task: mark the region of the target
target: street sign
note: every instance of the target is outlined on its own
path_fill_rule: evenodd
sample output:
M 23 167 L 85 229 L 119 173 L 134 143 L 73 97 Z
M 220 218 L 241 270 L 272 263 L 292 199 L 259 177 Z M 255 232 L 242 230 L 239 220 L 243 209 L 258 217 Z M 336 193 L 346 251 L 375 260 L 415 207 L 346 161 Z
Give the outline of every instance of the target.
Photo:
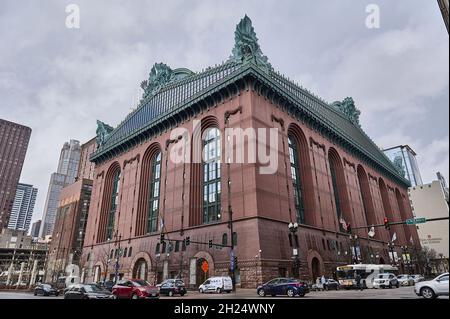
M 408 225 L 412 225 L 417 224 L 424 223 L 426 222 L 426 218 L 420 217 L 421 218 L 408 219 L 406 220 L 406 224 Z
M 209 268 L 208 262 L 206 261 L 204 261 L 201 266 L 201 268 L 205 274 L 208 272 Z

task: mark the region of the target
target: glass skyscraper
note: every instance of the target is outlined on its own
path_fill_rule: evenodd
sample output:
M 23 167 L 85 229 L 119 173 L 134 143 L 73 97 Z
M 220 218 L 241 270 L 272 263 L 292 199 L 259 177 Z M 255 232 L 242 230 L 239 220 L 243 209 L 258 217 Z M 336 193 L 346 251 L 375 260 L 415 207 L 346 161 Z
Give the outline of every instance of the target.
M 421 176 L 416 159 L 416 154 L 407 144 L 398 146 L 383 150 L 384 154 L 397 166 L 405 178 L 411 182 L 411 186 L 419 186 L 423 185 Z

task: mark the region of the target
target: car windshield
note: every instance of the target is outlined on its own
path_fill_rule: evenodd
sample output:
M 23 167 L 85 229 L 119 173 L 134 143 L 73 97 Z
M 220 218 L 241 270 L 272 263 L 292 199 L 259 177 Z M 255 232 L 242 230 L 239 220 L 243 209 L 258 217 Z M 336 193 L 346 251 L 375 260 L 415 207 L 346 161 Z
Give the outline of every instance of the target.
M 144 280 L 137 280 L 133 281 L 134 284 L 139 287 L 144 286 L 149 286 L 149 283 Z
M 95 285 L 86 285 L 82 287 L 84 288 L 86 292 L 91 293 L 96 293 L 104 291 Z
M 385 278 L 389 278 L 389 274 L 381 274 L 377 277 L 381 279 Z
M 51 289 L 52 288 L 51 285 L 47 284 L 43 284 L 42 287 L 47 289 Z
M 400 275 L 396 278 L 401 279 L 407 278 L 407 276 L 405 275 Z

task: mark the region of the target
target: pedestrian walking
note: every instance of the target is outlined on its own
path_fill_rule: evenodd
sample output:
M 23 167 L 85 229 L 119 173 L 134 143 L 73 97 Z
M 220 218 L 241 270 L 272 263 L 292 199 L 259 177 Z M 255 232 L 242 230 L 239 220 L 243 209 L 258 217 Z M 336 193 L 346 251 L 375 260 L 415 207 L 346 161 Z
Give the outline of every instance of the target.
M 355 281 L 356 279 L 357 289 L 359 289 L 361 292 L 363 289 L 363 288 L 361 284 L 361 278 L 360 274 L 356 274 Z
M 322 275 L 321 280 L 322 291 L 323 290 L 325 290 L 326 280 L 324 275 Z

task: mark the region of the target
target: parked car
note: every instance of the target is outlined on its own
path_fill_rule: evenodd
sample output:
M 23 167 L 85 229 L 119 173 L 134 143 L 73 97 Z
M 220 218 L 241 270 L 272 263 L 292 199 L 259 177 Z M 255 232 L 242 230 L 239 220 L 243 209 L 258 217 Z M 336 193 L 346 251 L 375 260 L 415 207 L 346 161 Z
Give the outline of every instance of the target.
M 186 293 L 185 283 L 180 279 L 168 279 L 164 281 L 159 285 L 159 289 L 160 295 L 162 295 L 173 296 L 177 294 L 184 296 Z
M 417 295 L 425 298 L 426 299 L 433 299 L 439 296 L 449 296 L 449 273 L 445 273 L 440 275 L 432 280 L 428 281 L 424 281 L 416 283 L 414 290 Z
M 417 275 L 412 275 L 414 282 L 415 283 L 422 282 L 420 281 L 425 281 L 425 280 L 424 276 L 416 274 Z
M 375 288 L 390 288 L 395 287 L 399 288 L 400 284 L 395 275 L 391 273 L 381 273 L 374 279 L 373 286 Z
M 149 284 L 146 280 L 138 280 L 134 279 L 132 280 L 124 280 L 120 281 L 115 285 L 114 285 L 112 289 L 112 293 L 118 298 L 137 299 L 159 299 L 160 295 L 158 288 Z
M 326 279 L 325 283 L 323 284 L 324 290 L 337 290 L 341 287 L 340 286 L 339 282 L 338 282 L 333 279 Z
M 398 280 L 400 285 L 403 286 L 413 286 L 414 284 L 414 280 L 412 276 L 411 275 L 403 274 L 398 276 L 397 275 L 397 280 Z
M 112 292 L 112 289 L 115 284 L 114 281 L 110 280 L 108 281 L 102 282 L 97 284 L 97 286 L 101 288 L 102 289 L 107 290 L 111 292 Z
M 113 299 L 116 297 L 112 293 L 106 290 L 100 288 L 94 284 L 75 284 L 70 287 L 64 294 L 64 299 Z
M 49 284 L 42 284 L 40 283 L 36 285 L 34 289 L 34 296 L 40 295 L 47 296 L 53 295 L 58 297 L 59 293 L 58 289 L 56 289 Z
M 290 297 L 298 296 L 302 297 L 309 292 L 309 288 L 307 283 L 295 279 L 289 278 L 275 278 L 264 284 L 257 287 L 257 294 L 261 297 L 268 295 L 274 296 L 279 295 L 286 295 Z
M 220 293 L 225 292 L 229 293 L 233 290 L 233 286 L 232 279 L 228 276 L 224 276 L 226 277 L 212 277 L 208 279 L 202 284 L 200 285 L 198 289 L 200 293 L 211 292 L 215 292 Z

